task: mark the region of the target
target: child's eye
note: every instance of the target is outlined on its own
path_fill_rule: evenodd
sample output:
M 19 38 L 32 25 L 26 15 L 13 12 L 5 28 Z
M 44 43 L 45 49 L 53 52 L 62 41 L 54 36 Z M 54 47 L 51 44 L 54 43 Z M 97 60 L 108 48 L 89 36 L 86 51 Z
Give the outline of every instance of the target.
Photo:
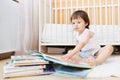
M 79 25 L 81 22 L 78 22 Z
M 76 24 L 74 22 L 71 24 Z

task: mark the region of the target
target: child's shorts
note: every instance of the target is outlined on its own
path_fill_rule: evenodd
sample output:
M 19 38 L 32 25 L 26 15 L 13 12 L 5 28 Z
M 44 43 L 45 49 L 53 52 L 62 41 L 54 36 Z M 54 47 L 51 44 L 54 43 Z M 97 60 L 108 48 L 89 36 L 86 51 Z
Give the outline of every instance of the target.
M 93 48 L 95 49 L 91 49 L 83 51 L 80 52 L 80 56 L 83 58 L 87 58 L 92 56 L 93 58 L 95 54 L 96 53 L 101 49 L 99 48 Z

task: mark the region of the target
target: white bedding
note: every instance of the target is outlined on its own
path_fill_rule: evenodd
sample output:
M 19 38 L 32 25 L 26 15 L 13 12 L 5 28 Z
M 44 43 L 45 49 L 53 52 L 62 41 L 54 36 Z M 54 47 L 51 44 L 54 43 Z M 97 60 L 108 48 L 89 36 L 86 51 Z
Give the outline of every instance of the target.
M 75 38 L 73 34 L 74 33 L 73 30 L 72 25 L 64 24 L 45 24 L 43 30 L 42 35 L 42 39 L 40 40 L 44 43 L 56 43 L 54 44 L 59 43 L 75 43 Z M 94 32 L 96 35 L 101 45 L 111 44 L 114 45 L 120 45 L 120 35 L 119 37 L 120 31 L 120 27 L 119 27 L 116 25 L 90 25 L 90 30 Z

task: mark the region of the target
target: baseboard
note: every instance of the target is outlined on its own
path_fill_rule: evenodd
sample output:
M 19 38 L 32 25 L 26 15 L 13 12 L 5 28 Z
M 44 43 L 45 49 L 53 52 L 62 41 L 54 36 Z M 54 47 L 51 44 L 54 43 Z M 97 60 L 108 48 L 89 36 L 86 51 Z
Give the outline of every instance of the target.
M 0 60 L 10 58 L 12 54 L 13 56 L 15 54 L 14 50 L 13 52 L 10 52 L 0 53 Z

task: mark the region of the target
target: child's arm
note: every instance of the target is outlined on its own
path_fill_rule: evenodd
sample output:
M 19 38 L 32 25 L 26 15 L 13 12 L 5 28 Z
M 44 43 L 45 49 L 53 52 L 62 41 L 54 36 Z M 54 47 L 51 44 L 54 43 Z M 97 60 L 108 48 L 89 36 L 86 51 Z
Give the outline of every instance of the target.
M 81 36 L 81 38 L 78 43 L 79 44 L 76 44 L 75 48 L 71 51 L 67 53 L 67 54 L 63 56 L 63 59 L 68 60 L 74 55 L 80 52 L 80 51 L 86 44 L 93 35 L 93 33 L 91 31 L 87 30 L 85 30 Z

